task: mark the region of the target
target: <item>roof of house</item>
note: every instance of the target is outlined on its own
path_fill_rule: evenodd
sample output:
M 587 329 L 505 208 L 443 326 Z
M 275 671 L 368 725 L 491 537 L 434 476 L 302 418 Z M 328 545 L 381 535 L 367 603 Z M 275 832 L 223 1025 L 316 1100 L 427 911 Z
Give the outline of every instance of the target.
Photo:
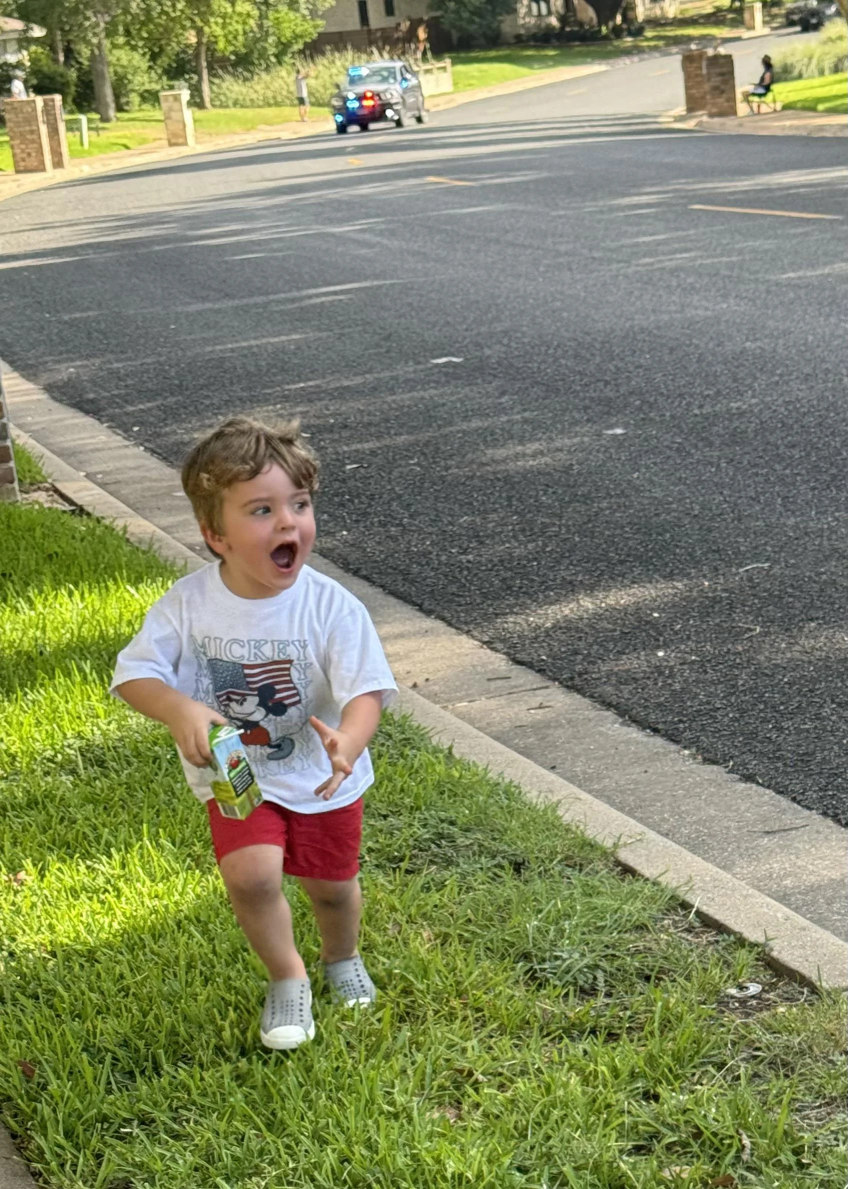
M 32 37 L 42 37 L 46 35 L 46 30 L 40 26 L 33 24 L 29 24 L 14 18 L 0 16 L 0 37 L 25 33 Z

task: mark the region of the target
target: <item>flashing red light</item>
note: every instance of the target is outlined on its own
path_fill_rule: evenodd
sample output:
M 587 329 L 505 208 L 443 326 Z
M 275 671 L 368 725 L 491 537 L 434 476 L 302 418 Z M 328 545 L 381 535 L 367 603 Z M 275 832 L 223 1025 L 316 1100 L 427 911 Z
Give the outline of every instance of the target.
M 375 104 L 375 100 L 373 91 L 368 90 L 364 92 L 363 101 L 363 106 L 372 106 Z

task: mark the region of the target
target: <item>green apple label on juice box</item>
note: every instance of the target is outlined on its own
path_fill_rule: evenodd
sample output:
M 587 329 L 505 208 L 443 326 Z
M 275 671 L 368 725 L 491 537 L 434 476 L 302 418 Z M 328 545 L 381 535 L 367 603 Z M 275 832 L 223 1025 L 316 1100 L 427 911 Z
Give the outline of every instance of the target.
M 212 791 L 222 816 L 243 821 L 262 801 L 262 794 L 257 784 L 240 739 L 240 731 L 229 725 L 216 725 L 210 728 L 209 739 L 212 756 L 212 765 L 215 776 L 212 781 Z

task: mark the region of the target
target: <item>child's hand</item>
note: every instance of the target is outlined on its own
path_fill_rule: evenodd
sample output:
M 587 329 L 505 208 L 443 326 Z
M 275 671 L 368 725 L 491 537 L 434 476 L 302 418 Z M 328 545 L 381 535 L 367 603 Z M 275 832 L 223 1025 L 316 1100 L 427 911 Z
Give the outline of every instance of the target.
M 227 721 L 222 715 L 204 704 L 182 695 L 176 695 L 179 699 L 173 706 L 168 708 L 167 717 L 163 719 L 181 752 L 190 763 L 197 767 L 207 767 L 212 757 L 208 737 L 209 729 L 212 724 L 226 725 Z
M 333 775 L 315 790 L 315 794 L 325 800 L 330 799 L 344 781 L 353 772 L 353 764 L 358 756 L 355 743 L 349 736 L 339 729 L 332 729 L 313 715 L 309 721 L 318 734 L 331 762 Z

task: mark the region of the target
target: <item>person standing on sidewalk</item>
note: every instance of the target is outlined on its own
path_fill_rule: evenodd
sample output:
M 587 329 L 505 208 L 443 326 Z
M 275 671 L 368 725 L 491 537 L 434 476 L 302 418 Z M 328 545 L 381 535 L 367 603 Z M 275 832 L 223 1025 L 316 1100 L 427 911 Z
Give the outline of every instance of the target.
M 309 108 L 308 79 L 311 74 L 311 70 L 300 68 L 297 72 L 295 78 L 295 90 L 299 111 L 299 117 L 302 122 L 307 122 L 309 115 Z
M 204 538 L 216 561 L 176 582 L 151 608 L 140 631 L 118 657 L 111 690 L 139 712 L 166 725 L 175 741 L 190 787 L 207 807 L 214 849 L 234 913 L 249 943 L 268 970 L 270 981 L 260 1025 L 261 1041 L 271 1049 L 294 1049 L 315 1035 L 310 981 L 293 936 L 291 912 L 281 888 L 283 872 L 296 877 L 311 900 L 321 936 L 324 976 L 334 997 L 349 1007 L 372 1004 L 377 992 L 357 950 L 362 900 L 358 881 L 363 795 L 374 779 L 367 747 L 378 726 L 382 707 L 398 690 L 365 606 L 339 584 L 305 565 L 316 536 L 313 502 L 319 467 L 296 422 L 273 429 L 244 417 L 233 417 L 202 439 L 188 455 L 181 477 Z M 245 752 L 264 799 L 243 821 L 223 817 L 211 789 L 209 728 L 228 722 L 240 729 Z
M 10 82 L 10 94 L 12 99 L 24 99 L 28 98 L 26 87 L 24 81 L 24 74 L 20 71 L 15 71 Z

